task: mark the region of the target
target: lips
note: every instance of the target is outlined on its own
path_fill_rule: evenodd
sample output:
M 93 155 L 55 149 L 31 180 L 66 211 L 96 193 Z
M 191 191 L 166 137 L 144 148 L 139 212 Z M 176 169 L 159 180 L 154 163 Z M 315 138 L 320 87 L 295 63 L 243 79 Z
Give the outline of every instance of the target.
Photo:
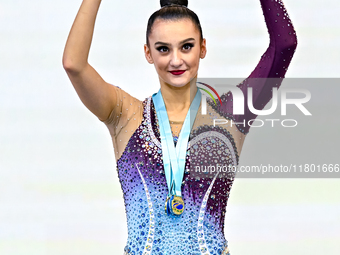
M 180 75 L 184 73 L 186 71 L 184 70 L 173 70 L 175 71 L 170 71 L 171 74 L 176 75 Z

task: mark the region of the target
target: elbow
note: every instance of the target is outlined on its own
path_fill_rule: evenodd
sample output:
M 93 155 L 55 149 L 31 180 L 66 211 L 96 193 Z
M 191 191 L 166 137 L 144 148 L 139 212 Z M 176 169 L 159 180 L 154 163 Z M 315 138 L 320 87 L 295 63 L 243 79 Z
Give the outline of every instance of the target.
M 296 50 L 297 46 L 297 41 L 294 43 L 285 45 L 285 47 L 281 49 L 281 54 L 286 54 L 284 53 L 289 54 L 292 58 Z
M 73 68 L 71 61 L 67 60 L 68 59 L 63 58 L 62 63 L 64 70 L 67 72 L 71 71 Z
M 79 73 L 84 69 L 85 65 L 78 64 L 74 62 L 71 58 L 63 56 L 62 63 L 64 70 L 68 73 Z
M 289 47 L 295 51 L 295 50 L 297 47 L 298 42 L 297 39 L 296 33 L 294 31 L 294 37 L 293 37 L 289 46 Z
M 63 67 L 66 72 L 72 72 L 76 70 L 76 68 L 72 60 L 71 59 L 64 56 L 63 55 L 62 63 Z
M 286 49 L 290 50 L 295 51 L 295 50 L 297 47 L 297 42 L 298 44 L 296 33 L 294 29 L 294 32 L 290 32 L 289 34 L 291 35 L 290 38 L 286 40 L 284 45 L 284 49 Z
M 285 51 L 287 51 L 291 54 L 291 58 L 293 56 L 296 50 L 297 46 L 297 40 L 294 40 L 294 42 L 290 44 L 289 44 L 285 47 Z
M 297 38 L 294 32 L 294 36 L 293 36 L 287 40 L 287 39 L 283 42 L 277 43 L 275 47 L 277 52 L 278 52 L 282 53 L 280 55 L 285 58 L 288 55 L 292 57 L 294 54 L 297 47 Z
M 287 34 L 283 36 L 279 34 L 279 38 L 278 36 L 274 36 L 274 34 L 271 34 L 270 43 L 270 45 L 279 51 L 284 51 L 288 49 L 293 50 L 295 50 L 297 46 L 298 41 L 297 40 L 296 30 L 292 29 L 288 31 L 287 30 Z

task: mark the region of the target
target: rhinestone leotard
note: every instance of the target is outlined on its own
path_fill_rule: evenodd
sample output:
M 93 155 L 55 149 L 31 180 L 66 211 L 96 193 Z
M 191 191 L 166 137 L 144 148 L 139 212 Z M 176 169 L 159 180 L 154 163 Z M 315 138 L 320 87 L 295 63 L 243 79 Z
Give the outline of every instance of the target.
M 221 95 L 222 104 L 215 105 L 211 100 L 207 100 L 208 115 L 200 115 L 201 109 L 198 111 L 189 140 L 187 151 L 186 164 L 182 186 L 182 193 L 185 204 L 185 210 L 181 216 L 166 216 L 164 208 L 165 201 L 168 191 L 163 166 L 161 145 L 158 120 L 151 96 L 141 102 L 118 87 L 115 87 L 117 98 L 117 106 L 112 111 L 108 119 L 104 121 L 110 132 L 117 159 L 117 171 L 124 197 L 128 228 L 128 238 L 125 249 L 124 254 L 143 255 L 156 255 L 229 254 L 228 243 L 224 236 L 224 222 L 227 202 L 234 179 L 233 175 L 220 172 L 194 171 L 218 164 L 222 166 L 232 165 L 237 167 L 241 149 L 245 136 L 249 131 L 249 126 L 236 125 L 232 126 L 213 126 L 212 122 L 213 118 L 223 118 L 232 119 L 239 122 L 256 118 L 247 108 L 244 115 L 233 115 L 231 109 L 231 92 Z M 255 109 L 263 109 L 271 97 L 271 91 L 274 86 L 279 87 L 280 81 L 274 84 L 262 79 L 251 78 L 283 78 L 296 48 L 297 42 L 296 34 L 282 1 L 268 0 L 260 0 L 261 5 L 270 37 L 270 44 L 257 66 L 250 76 L 237 86 L 242 90 L 247 99 L 247 87 L 254 87 L 253 101 Z

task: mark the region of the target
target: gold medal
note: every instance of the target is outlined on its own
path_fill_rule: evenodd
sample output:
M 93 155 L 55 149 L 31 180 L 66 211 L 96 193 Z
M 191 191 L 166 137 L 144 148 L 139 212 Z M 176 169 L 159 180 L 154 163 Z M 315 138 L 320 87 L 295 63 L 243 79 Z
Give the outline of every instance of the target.
M 181 215 L 183 212 L 185 208 L 185 205 L 183 200 L 182 197 L 174 195 L 171 200 L 171 213 L 175 215 Z

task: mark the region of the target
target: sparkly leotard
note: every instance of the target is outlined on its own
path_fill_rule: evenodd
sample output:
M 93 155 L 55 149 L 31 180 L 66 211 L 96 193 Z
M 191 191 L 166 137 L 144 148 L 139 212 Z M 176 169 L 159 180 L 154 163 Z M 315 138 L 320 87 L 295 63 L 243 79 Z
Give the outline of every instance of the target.
M 187 151 L 186 164 L 182 186 L 182 195 L 185 202 L 185 210 L 181 216 L 167 216 L 164 209 L 168 189 L 163 167 L 161 142 L 158 121 L 151 95 L 141 102 L 116 86 L 117 105 L 108 118 L 104 122 L 110 131 L 117 159 L 117 171 L 124 197 L 128 228 L 128 238 L 125 249 L 124 254 L 142 255 L 199 254 L 208 255 L 229 254 L 228 243 L 224 236 L 224 222 L 227 203 L 234 176 L 221 172 L 195 171 L 215 164 L 237 166 L 241 147 L 245 136 L 249 131 L 249 126 L 234 125 L 230 126 L 216 126 L 212 124 L 214 118 L 225 118 L 234 120 L 238 122 L 247 121 L 257 117 L 245 106 L 245 115 L 232 115 L 232 93 L 226 93 L 221 96 L 222 104 L 215 105 L 211 100 L 207 100 L 208 115 L 201 115 L 199 108 L 190 136 Z M 250 76 L 237 86 L 242 90 L 247 99 L 247 87 L 254 87 L 253 104 L 256 109 L 262 109 L 271 100 L 271 91 L 274 86 L 279 87 L 280 81 L 274 84 L 262 79 L 251 78 L 283 78 L 296 48 L 297 43 L 296 34 L 282 1 L 268 0 L 260 0 L 265 19 L 270 37 L 270 44 L 257 66 Z M 177 122 L 171 127 L 175 134 Z

